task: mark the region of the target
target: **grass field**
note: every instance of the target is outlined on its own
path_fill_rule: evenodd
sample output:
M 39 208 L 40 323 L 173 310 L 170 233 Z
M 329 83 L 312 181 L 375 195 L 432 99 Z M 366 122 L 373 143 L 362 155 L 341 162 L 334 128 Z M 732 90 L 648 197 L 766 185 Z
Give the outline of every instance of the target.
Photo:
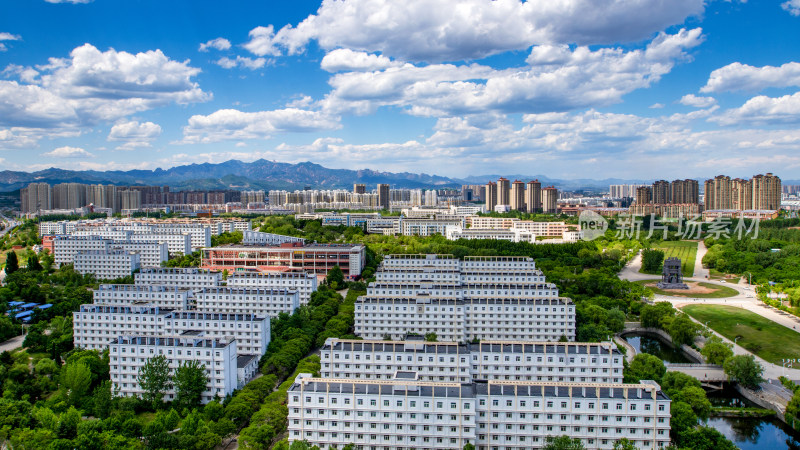
M 20 266 L 25 266 L 27 250 L 24 249 L 20 250 L 14 250 L 17 255 Z M 6 251 L 0 251 L 0 265 L 2 265 L 6 262 L 7 253 L 12 250 L 8 250 Z
M 780 364 L 782 359 L 796 359 L 800 353 L 800 334 L 761 316 L 741 308 L 719 305 L 687 305 L 681 309 L 697 320 L 704 323 L 708 320 L 708 326 L 714 330 L 732 341 L 739 337 L 737 344 L 767 361 L 773 363 Z
M 648 286 L 655 294 L 678 297 L 695 298 L 723 298 L 732 297 L 738 295 L 738 291 L 732 288 L 711 283 L 699 282 L 699 286 L 705 287 L 710 289 L 714 289 L 714 292 L 702 293 L 685 293 L 670 291 L 664 291 L 656 287 Z M 644 285 L 660 281 L 660 279 L 652 279 L 650 280 L 643 280 L 635 281 L 636 284 Z
M 682 265 L 682 272 L 685 277 L 692 277 L 694 272 L 694 268 L 697 251 L 698 242 L 686 241 L 664 241 L 652 247 L 652 249 L 663 251 L 665 255 L 664 258 L 673 257 L 677 257 L 681 259 Z

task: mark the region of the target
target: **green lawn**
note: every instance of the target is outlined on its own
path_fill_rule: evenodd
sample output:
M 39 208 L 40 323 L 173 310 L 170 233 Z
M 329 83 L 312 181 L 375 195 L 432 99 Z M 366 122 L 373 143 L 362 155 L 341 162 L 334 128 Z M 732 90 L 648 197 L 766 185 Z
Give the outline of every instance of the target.
M 761 316 L 741 308 L 719 305 L 687 305 L 681 309 L 697 320 L 704 323 L 708 320 L 708 326 L 714 330 L 732 341 L 739 337 L 737 343 L 749 351 L 771 363 L 780 364 L 782 359 L 796 359 L 800 353 L 800 334 Z
M 678 297 L 695 298 L 723 298 L 732 297 L 738 295 L 738 291 L 732 288 L 711 283 L 699 282 L 698 285 L 716 290 L 714 292 L 704 293 L 683 293 L 675 291 L 666 291 L 659 289 L 656 287 L 648 286 L 647 288 L 652 290 L 656 294 Z M 660 279 L 651 279 L 649 280 L 640 280 L 633 282 L 637 284 L 644 285 L 660 281 Z
M 684 277 L 692 277 L 693 275 L 695 262 L 697 251 L 697 242 L 689 241 L 664 241 L 653 246 L 652 249 L 662 250 L 665 254 L 664 258 L 673 257 L 677 257 L 681 259 L 682 265 L 682 270 Z

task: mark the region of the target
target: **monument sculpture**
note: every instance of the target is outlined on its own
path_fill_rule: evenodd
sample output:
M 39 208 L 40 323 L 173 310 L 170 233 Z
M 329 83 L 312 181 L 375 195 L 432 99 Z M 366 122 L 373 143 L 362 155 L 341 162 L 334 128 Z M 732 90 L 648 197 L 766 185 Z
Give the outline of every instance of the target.
M 660 289 L 690 289 L 683 281 L 681 260 L 676 257 L 669 257 L 664 261 L 662 275 L 662 280 L 656 285 Z

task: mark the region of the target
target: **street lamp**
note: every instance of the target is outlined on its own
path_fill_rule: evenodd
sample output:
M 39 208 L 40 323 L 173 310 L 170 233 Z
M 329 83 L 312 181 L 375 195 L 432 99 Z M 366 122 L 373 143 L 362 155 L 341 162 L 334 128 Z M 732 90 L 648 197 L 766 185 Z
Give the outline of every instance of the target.
M 752 281 L 751 283 L 752 279 L 751 281 L 752 274 L 750 272 L 746 272 L 748 275 L 748 284 L 752 286 Z

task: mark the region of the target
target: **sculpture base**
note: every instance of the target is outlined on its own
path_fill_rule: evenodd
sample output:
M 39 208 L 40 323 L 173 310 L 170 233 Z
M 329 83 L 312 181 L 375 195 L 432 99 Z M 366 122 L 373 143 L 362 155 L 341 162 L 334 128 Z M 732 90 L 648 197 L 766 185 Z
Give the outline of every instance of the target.
M 688 285 L 684 283 L 672 283 L 658 282 L 657 284 L 657 288 L 666 290 L 673 289 L 689 289 Z

